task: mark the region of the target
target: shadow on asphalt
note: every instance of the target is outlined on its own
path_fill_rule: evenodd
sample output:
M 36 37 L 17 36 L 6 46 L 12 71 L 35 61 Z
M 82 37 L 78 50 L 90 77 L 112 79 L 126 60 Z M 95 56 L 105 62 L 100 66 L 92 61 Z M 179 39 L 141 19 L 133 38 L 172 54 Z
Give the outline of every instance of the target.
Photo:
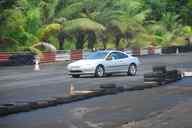
M 139 75 L 133 76 L 128 76 L 125 74 L 112 74 L 114 75 L 109 75 L 102 77 L 98 77 L 85 75 L 81 76 L 78 78 L 73 78 L 75 79 L 80 79 L 83 78 L 81 79 L 86 78 L 98 78 L 96 79 L 103 78 L 107 78 L 120 77 L 137 77 Z M 72 78 L 74 77 L 70 77 Z

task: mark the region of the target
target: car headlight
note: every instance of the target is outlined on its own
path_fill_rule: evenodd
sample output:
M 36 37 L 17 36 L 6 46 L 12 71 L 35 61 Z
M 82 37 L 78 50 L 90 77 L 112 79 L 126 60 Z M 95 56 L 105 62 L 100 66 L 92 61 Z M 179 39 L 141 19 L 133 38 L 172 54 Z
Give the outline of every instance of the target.
M 67 65 L 67 69 L 70 70 L 71 66 L 69 65 Z

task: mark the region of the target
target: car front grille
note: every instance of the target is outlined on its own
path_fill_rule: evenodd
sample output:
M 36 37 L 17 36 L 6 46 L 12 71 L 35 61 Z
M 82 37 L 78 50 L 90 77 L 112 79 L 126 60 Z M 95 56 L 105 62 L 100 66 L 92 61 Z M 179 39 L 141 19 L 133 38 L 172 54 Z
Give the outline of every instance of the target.
M 72 70 L 69 72 L 74 73 L 81 73 L 83 71 L 79 70 Z

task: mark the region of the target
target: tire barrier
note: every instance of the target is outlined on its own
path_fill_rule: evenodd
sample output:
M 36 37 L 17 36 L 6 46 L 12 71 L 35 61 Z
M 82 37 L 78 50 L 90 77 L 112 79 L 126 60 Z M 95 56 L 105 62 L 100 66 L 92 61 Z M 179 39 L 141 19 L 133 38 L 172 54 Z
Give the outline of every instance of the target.
M 0 105 L 0 117 L 23 112 L 27 112 L 38 109 L 50 107 L 59 105 L 64 104 L 66 104 L 79 101 L 97 97 L 109 95 L 113 95 L 124 92 L 130 91 L 134 91 L 148 89 L 161 86 L 163 84 L 155 83 L 144 83 L 144 84 L 126 88 L 122 86 L 117 86 L 114 84 L 106 84 L 100 85 L 100 87 L 99 89 L 87 91 L 89 93 L 80 93 L 82 91 L 74 91 L 79 93 L 75 93 L 74 94 L 62 97 L 55 97 L 44 100 L 39 100 L 31 102 L 26 102 L 24 103 L 22 102 L 7 104 Z M 148 78 L 158 78 L 157 81 L 161 79 L 162 80 L 164 81 L 168 79 L 168 82 L 172 82 L 177 80 L 179 79 L 179 75 L 177 70 L 174 70 L 170 71 L 166 71 L 166 75 L 161 73 L 151 73 L 144 76 Z M 160 78 L 162 77 L 163 79 Z
M 12 53 L 0 52 L 0 66 L 11 66 L 26 65 L 32 65 L 36 62 L 34 61 L 35 59 L 35 55 L 31 53 Z M 40 63 L 44 63 L 55 62 L 56 58 L 56 53 L 54 52 L 43 52 L 41 57 L 40 59 Z
M 192 51 L 192 45 L 186 45 L 184 46 L 171 46 L 173 47 L 162 48 L 162 53 L 166 54 L 177 53 L 177 49 L 179 53 L 183 53 Z
M 152 68 L 153 72 L 156 73 L 166 73 L 167 71 L 166 66 L 156 66 Z
M 10 54 L 8 55 L 9 57 L 6 61 L 0 62 L 0 66 L 11 66 L 26 65 L 30 65 L 34 64 L 34 55 L 29 53 L 30 54 Z
M 150 55 L 159 55 L 163 54 L 178 53 L 183 53 L 192 51 L 192 45 L 187 45 L 185 46 L 176 46 L 164 48 L 159 48 L 151 47 L 142 49 L 142 48 L 124 49 L 123 51 L 127 53 L 131 54 L 135 56 Z M 46 52 L 42 53 L 43 56 L 41 58 L 41 63 L 45 63 L 59 61 L 73 60 L 77 60 L 85 58 L 89 52 L 81 50 L 72 50 L 69 52 L 61 53 L 61 51 L 58 52 L 60 53 L 50 52 Z M 9 60 L 10 56 L 14 55 L 16 54 L 5 52 L 0 52 L 0 66 L 3 65 L 10 65 Z
M 149 83 L 154 82 L 160 85 L 164 85 L 169 83 L 174 82 L 178 80 L 181 80 L 183 75 L 182 74 L 181 72 L 177 70 L 173 70 L 167 71 L 165 66 L 155 66 L 157 67 L 153 67 L 153 72 L 144 74 L 144 83 Z
M 177 48 L 175 47 L 169 47 L 167 48 L 162 48 L 162 53 L 167 54 L 176 53 Z
M 14 54 L 16 55 L 11 55 L 9 58 L 9 64 L 14 66 L 19 65 L 30 65 L 34 64 L 35 57 L 34 54 Z

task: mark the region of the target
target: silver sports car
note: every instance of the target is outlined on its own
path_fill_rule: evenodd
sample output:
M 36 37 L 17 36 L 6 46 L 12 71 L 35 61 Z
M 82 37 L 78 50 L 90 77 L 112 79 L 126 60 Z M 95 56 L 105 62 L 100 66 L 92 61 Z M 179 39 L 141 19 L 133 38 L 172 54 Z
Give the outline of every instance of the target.
M 77 78 L 81 76 L 79 75 L 90 74 L 91 74 L 97 77 L 102 77 L 106 75 L 110 75 L 114 73 L 119 73 L 123 72 L 128 73 L 126 74 L 132 76 L 136 75 L 137 70 L 137 66 L 138 66 L 140 62 L 137 57 L 133 57 L 133 56 L 120 51 L 112 50 L 108 51 L 101 51 L 93 52 L 88 55 L 86 59 L 79 60 L 75 62 L 69 64 L 67 67 L 70 76 L 71 75 L 73 76 L 71 77 Z

